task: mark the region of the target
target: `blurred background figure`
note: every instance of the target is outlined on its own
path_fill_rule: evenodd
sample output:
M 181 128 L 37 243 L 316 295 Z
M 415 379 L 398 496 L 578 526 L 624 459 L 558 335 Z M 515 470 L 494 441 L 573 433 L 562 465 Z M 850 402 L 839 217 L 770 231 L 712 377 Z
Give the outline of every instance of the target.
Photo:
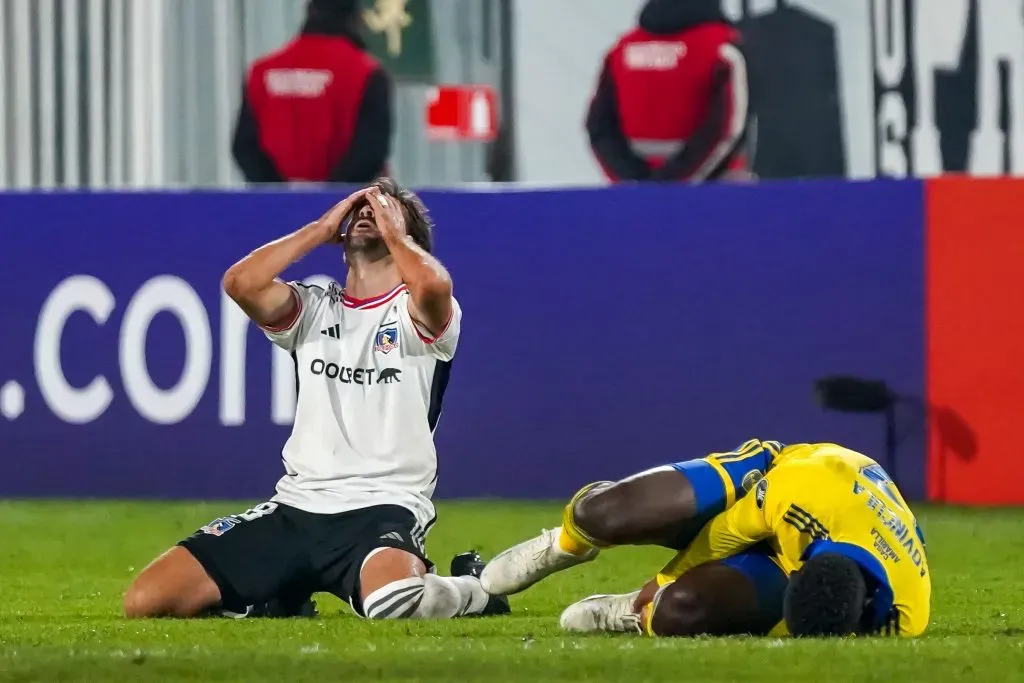
M 746 63 L 740 47 L 741 33 L 724 17 L 720 0 L 648 0 L 640 13 L 638 26 L 622 36 L 608 53 L 585 121 L 591 147 L 609 181 L 669 181 L 696 182 L 750 178 L 747 145 L 751 117 Z
M 512 136 L 507 126 L 500 126 L 494 141 L 487 146 L 485 161 L 485 172 L 490 181 L 499 183 L 515 181 L 514 152 L 512 142 Z
M 368 52 L 361 33 L 364 27 L 361 0 L 309 0 L 304 24 L 299 35 L 284 47 L 254 62 L 248 74 L 233 141 L 233 155 L 246 180 L 252 183 L 297 182 L 324 182 L 365 183 L 383 174 L 389 157 L 393 127 L 391 77 Z

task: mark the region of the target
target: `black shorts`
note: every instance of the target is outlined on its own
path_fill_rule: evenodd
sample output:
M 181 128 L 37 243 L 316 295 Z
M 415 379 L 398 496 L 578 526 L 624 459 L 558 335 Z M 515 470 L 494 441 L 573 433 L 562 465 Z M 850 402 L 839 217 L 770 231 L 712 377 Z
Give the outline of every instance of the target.
M 242 513 L 216 519 L 179 543 L 197 559 L 220 589 L 223 608 L 242 614 L 250 607 L 276 599 L 299 604 L 316 592 L 329 592 L 350 604 L 357 613 L 362 614 L 359 585 L 359 576 L 363 561 L 374 549 L 385 547 L 402 549 L 419 557 L 432 569 L 422 546 L 423 534 L 412 512 L 400 506 L 382 505 L 336 514 L 314 514 L 276 502 L 266 502 Z

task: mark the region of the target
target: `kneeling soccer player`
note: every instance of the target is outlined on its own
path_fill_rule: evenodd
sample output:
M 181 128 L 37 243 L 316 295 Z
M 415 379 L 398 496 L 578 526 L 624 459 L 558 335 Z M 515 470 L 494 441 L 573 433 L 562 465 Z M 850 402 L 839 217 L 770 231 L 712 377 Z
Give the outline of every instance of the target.
M 125 596 L 125 614 L 131 617 L 194 617 L 214 610 L 239 615 L 291 616 L 310 612 L 313 592 L 329 592 L 350 603 L 358 614 L 372 619 L 435 618 L 508 613 L 508 601 L 485 594 L 478 577 L 484 563 L 472 552 L 452 561 L 452 577 L 436 576 L 424 552 L 424 540 L 436 516 L 431 498 L 438 478 L 433 434 L 461 329 L 461 312 L 447 271 L 431 253 L 431 223 L 418 196 L 383 178 L 337 204 L 320 219 L 255 251 L 226 271 L 224 289 L 275 344 L 289 352 L 295 362 L 298 397 L 293 431 L 283 450 L 285 471 L 273 499 L 246 512 L 216 519 L 151 563 L 132 584 Z M 348 267 L 345 289 L 282 282 L 277 276 L 316 247 L 340 244 Z
M 833 444 L 802 444 L 782 448 L 764 477 L 755 484 L 754 492 L 711 520 L 646 588 L 628 595 L 590 597 L 567 608 L 560 619 L 564 628 L 574 631 L 642 632 L 663 636 L 790 633 L 801 637 L 883 632 L 912 637 L 925 631 L 929 618 L 931 589 L 923 539 L 912 512 L 882 468 L 870 458 Z M 498 556 L 496 570 L 515 552 Z M 484 586 L 491 587 L 486 568 Z

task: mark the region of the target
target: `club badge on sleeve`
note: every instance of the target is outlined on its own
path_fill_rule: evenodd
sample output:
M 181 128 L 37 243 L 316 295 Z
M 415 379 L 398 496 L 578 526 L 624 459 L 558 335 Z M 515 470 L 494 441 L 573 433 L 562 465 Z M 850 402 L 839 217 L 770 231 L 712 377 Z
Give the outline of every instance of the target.
M 203 533 L 215 536 L 221 536 L 233 527 L 237 525 L 238 521 L 231 517 L 221 517 L 200 528 Z
M 388 327 L 378 330 L 375 340 L 374 350 L 386 354 L 398 348 L 398 331 L 397 327 Z

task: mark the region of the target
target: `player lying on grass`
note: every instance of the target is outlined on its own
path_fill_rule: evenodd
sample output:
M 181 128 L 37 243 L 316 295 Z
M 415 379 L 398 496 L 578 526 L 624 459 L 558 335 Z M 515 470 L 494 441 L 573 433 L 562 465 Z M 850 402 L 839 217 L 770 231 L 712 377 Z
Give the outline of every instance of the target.
M 931 586 L 923 539 L 912 512 L 884 470 L 870 458 L 834 444 L 803 444 L 784 447 L 776 442 L 750 441 L 737 451 L 654 470 L 620 482 L 588 485 L 566 506 L 562 527 L 520 544 L 495 557 L 481 576 L 485 589 L 496 594 L 513 594 L 557 571 L 594 559 L 601 548 L 624 544 L 657 544 L 679 549 L 677 556 L 644 588 L 631 594 L 590 597 L 567 608 L 561 618 L 562 627 L 574 631 L 642 632 L 662 636 L 750 634 L 837 635 L 884 632 L 907 636 L 922 634 L 929 620 Z M 693 536 L 693 527 L 710 513 L 715 515 Z
M 235 615 L 286 616 L 310 612 L 313 592 L 330 592 L 350 603 L 356 613 L 370 618 L 440 618 L 508 612 L 507 600 L 486 595 L 478 578 L 484 563 L 472 552 L 453 559 L 451 578 L 434 575 L 424 552 L 424 540 L 436 517 L 431 499 L 437 481 L 433 435 L 461 329 L 461 314 L 447 270 L 431 254 L 431 224 L 420 198 L 385 178 L 341 201 L 317 221 L 260 248 L 230 268 L 223 279 L 226 291 L 273 342 L 290 353 L 296 364 L 298 395 L 293 431 L 283 450 L 285 471 L 273 499 L 246 512 L 216 519 L 148 565 L 127 591 L 124 606 L 127 617 L 198 616 L 214 610 Z M 347 272 L 345 289 L 281 282 L 277 276 L 316 247 L 343 242 Z

